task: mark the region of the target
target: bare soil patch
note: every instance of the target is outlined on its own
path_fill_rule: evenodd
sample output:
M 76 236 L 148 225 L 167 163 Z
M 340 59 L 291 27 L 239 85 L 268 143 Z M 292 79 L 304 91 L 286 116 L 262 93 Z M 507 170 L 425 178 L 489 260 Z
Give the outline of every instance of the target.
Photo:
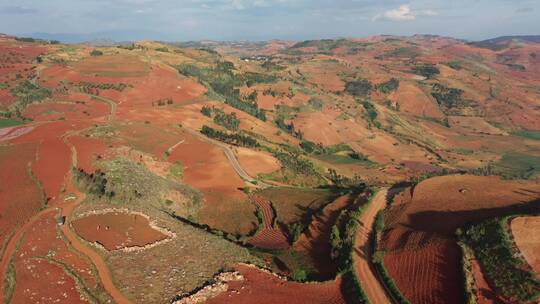
M 514 237 L 514 241 L 525 259 L 536 273 L 540 275 L 540 232 L 540 216 L 525 216 L 512 219 L 510 225 L 511 231 Z
M 275 304 L 273 303 L 308 304 L 342 304 L 346 303 L 345 297 L 342 291 L 343 282 L 341 278 L 331 281 L 320 283 L 308 283 L 304 284 L 295 282 L 286 281 L 272 274 L 247 265 L 238 265 L 238 270 L 245 279 L 242 281 L 234 281 L 229 283 L 229 287 L 227 291 L 214 298 L 207 301 L 207 304 L 228 303 L 241 304 L 248 303 Z
M 72 222 L 73 227 L 82 238 L 92 243 L 96 242 L 109 251 L 114 250 L 131 247 L 143 247 L 167 238 L 168 236 L 151 227 L 148 219 L 140 215 L 116 212 L 88 215 Z

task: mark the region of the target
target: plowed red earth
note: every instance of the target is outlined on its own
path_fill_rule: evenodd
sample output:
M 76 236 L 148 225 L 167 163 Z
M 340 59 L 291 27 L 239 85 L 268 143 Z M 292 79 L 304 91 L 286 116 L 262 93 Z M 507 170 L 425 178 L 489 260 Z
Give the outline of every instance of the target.
M 386 228 L 381 240 L 381 249 L 386 251 L 385 264 L 401 292 L 413 303 L 460 303 L 463 292 L 461 273 L 461 258 L 455 242 L 454 234 L 457 229 L 467 224 L 498 216 L 538 210 L 540 185 L 533 182 L 505 181 L 497 177 L 489 177 L 460 175 L 431 178 L 420 183 L 412 191 L 410 188 L 398 195 L 395 199 L 390 210 L 386 215 Z
M 261 211 L 263 215 L 263 222 L 264 226 L 262 230 L 258 232 L 255 236 L 249 239 L 248 243 L 256 247 L 267 249 L 276 250 L 285 249 L 290 246 L 288 242 L 286 237 L 283 232 L 280 228 L 275 228 L 273 224 L 274 222 L 275 215 L 270 202 L 262 197 L 256 195 L 252 197 L 252 201 L 256 204 Z
M 460 260 L 461 256 L 459 249 L 456 244 L 449 241 L 443 241 L 437 244 L 433 243 L 415 250 L 410 250 L 394 251 L 386 253 L 384 260 L 385 265 L 395 282 L 402 292 L 405 297 L 412 303 L 462 303 L 463 294 L 458 292 L 462 287 L 462 277 L 458 267 L 454 262 Z
M 115 212 L 91 215 L 73 221 L 72 224 L 78 235 L 90 242 L 96 242 L 100 244 L 108 250 L 115 250 L 130 247 L 142 247 L 167 238 L 167 236 L 151 227 L 147 218 L 137 214 L 130 214 Z
M 41 192 L 36 181 L 31 177 L 30 165 L 35 159 L 37 148 L 37 144 L 27 143 L 23 144 L 4 146 L 0 146 L 0 248 L 2 253 L 6 242 L 16 227 L 21 225 L 38 212 L 41 206 Z
M 342 291 L 342 282 L 341 277 L 335 280 L 322 283 L 301 283 L 285 281 L 273 275 L 249 266 L 241 265 L 237 267 L 239 271 L 244 277 L 244 281 L 230 281 L 228 290 L 218 296 L 207 301 L 206 304 L 219 304 L 223 303 L 240 304 L 250 304 L 254 303 L 263 304 L 274 304 L 278 303 L 297 304 L 338 304 L 347 303 Z

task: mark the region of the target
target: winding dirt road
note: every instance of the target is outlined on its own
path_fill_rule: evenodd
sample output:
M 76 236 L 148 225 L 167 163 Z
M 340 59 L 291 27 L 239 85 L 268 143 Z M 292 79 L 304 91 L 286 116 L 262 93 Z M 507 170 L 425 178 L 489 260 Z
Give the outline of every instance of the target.
M 376 272 L 371 260 L 371 255 L 373 251 L 371 239 L 373 232 L 373 226 L 377 213 L 381 210 L 385 208 L 386 204 L 387 189 L 381 189 L 375 196 L 371 202 L 364 211 L 360 219 L 360 225 L 357 231 L 355 242 L 355 254 L 353 257 L 354 265 L 356 273 L 371 304 L 386 304 L 393 303 L 392 299 L 387 293 L 384 287 L 379 280 Z

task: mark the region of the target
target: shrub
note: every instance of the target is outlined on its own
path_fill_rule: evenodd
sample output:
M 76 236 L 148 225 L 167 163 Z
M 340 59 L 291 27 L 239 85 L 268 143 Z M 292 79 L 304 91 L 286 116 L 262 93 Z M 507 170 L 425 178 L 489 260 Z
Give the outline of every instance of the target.
M 206 116 L 209 117 L 211 117 L 212 113 L 212 108 L 208 106 L 203 106 L 201 110 L 201 113 Z
M 91 51 L 90 54 L 92 56 L 102 56 L 103 54 L 103 52 L 99 50 L 95 49 Z
M 448 109 L 457 107 L 461 103 L 462 99 L 461 97 L 463 92 L 462 90 L 454 88 L 449 88 L 443 85 L 437 83 L 432 86 L 432 90 L 431 94 L 436 100 L 439 105 L 448 108 Z
M 369 94 L 373 87 L 371 83 L 368 80 L 364 79 L 359 79 L 361 80 L 350 81 L 346 83 L 345 88 L 345 92 L 357 97 L 365 97 Z
M 438 68 L 434 65 L 430 64 L 423 64 L 425 65 L 421 65 L 413 67 L 413 71 L 414 73 L 425 77 L 429 79 L 436 75 L 440 74 L 440 72 Z
M 258 147 L 259 145 L 256 139 L 249 136 L 236 133 L 231 134 L 220 131 L 204 125 L 201 130 L 201 133 L 210 138 L 216 139 L 223 142 L 234 145 L 246 147 Z
M 222 111 L 218 111 L 215 117 L 214 116 L 214 121 L 215 123 L 224 127 L 229 130 L 234 131 L 238 130 L 239 124 L 240 124 L 240 120 L 236 117 L 236 113 L 234 113 L 228 114 Z
M 399 87 L 399 80 L 395 78 L 391 78 L 389 81 L 376 85 L 376 88 L 380 91 L 386 94 L 391 92 L 395 90 Z

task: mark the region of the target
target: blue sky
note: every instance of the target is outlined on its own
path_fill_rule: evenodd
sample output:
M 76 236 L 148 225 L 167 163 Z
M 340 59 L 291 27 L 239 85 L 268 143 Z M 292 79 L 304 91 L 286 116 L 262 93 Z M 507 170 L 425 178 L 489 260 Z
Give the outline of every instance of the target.
M 291 39 L 295 40 L 346 37 L 360 37 L 382 34 L 409 35 L 416 34 L 437 34 L 472 40 L 479 40 L 504 35 L 527 34 L 540 34 L 540 0 L 438 0 L 434 1 L 418 0 L 405 1 L 383 0 L 170 0 L 0 0 L 0 32 L 19 35 L 26 35 L 38 33 L 53 33 L 64 40 L 107 38 L 118 40 L 130 40 L 147 39 L 179 41 L 211 39 L 216 40 L 250 40 Z

